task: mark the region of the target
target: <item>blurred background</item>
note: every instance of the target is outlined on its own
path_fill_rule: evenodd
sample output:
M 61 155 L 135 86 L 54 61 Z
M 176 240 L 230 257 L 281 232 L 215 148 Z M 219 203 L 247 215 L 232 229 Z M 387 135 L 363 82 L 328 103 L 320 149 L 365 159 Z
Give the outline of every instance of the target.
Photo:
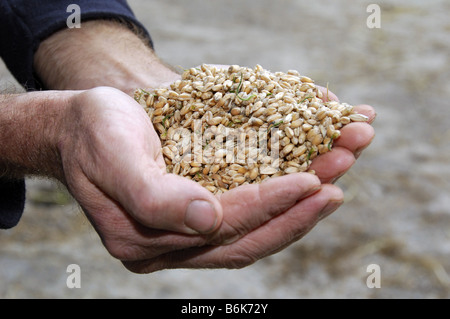
M 416 0 L 376 1 L 381 9 L 381 28 L 368 28 L 367 20 L 372 12 L 366 12 L 372 1 L 238 0 L 129 0 L 130 6 L 152 35 L 157 55 L 172 65 L 186 67 L 207 63 L 244 65 L 252 67 L 258 64 L 272 71 L 295 69 L 336 93 L 342 101 L 354 104 L 371 104 L 377 112 L 374 141 L 350 171 L 337 182 L 345 190 L 346 202 L 340 209 L 319 224 L 301 240 L 279 253 L 240 270 L 173 270 L 144 275 L 130 273 L 104 249 L 97 235 L 77 206 L 63 188 L 51 181 L 35 179 L 27 180 L 28 188 L 26 211 L 18 227 L 0 232 L 0 298 L 450 298 L 450 60 L 450 2 L 443 0 L 420 1 Z M 67 266 L 75 263 L 81 267 L 81 289 L 70 289 L 66 287 Z M 370 289 L 366 283 L 370 264 L 380 265 L 382 287 Z M 0 64 L 0 84 L 2 91 L 17 91 L 17 84 L 4 66 Z

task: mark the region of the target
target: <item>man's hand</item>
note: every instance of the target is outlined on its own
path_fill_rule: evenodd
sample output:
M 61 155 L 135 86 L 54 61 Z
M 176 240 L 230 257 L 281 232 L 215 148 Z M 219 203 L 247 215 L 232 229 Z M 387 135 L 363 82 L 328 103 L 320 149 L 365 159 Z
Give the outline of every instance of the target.
M 59 147 L 67 186 L 82 207 L 102 239 L 105 246 L 112 255 L 121 260 L 128 269 L 135 272 L 150 272 L 167 268 L 238 268 L 246 266 L 293 243 L 304 235 L 321 219 L 336 209 L 343 201 L 342 190 L 332 185 L 321 185 L 318 177 L 308 173 L 300 173 L 272 179 L 259 185 L 244 185 L 221 195 L 214 196 L 194 182 L 182 177 L 166 173 L 159 140 L 146 113 L 132 98 L 112 88 L 97 88 L 77 94 L 71 101 L 70 113 L 65 115 L 66 123 Z M 337 177 L 346 164 L 330 168 L 330 174 Z M 353 148 L 357 149 L 365 146 L 352 144 Z M 338 153 L 333 160 L 344 157 Z M 343 145 L 344 152 L 352 152 Z
M 65 115 L 58 147 L 64 172 L 63 181 L 81 206 L 101 237 L 105 246 L 112 255 L 123 261 L 126 267 L 135 272 L 149 272 L 166 268 L 192 267 L 196 268 L 219 267 L 243 267 L 295 241 L 313 227 L 318 220 L 342 203 L 342 192 L 333 186 L 321 187 L 318 177 L 306 173 L 283 177 L 258 185 L 247 185 L 219 196 L 214 196 L 196 183 L 185 178 L 167 173 L 162 159 L 160 142 L 145 111 L 130 96 L 111 88 L 97 88 L 75 94 Z
M 343 203 L 343 193 L 339 188 L 331 184 L 346 172 L 355 162 L 361 151 L 369 145 L 375 134 L 369 123 L 353 123 L 341 130 L 341 136 L 336 142 L 332 151 L 315 158 L 311 166 L 316 172 L 316 176 L 306 173 L 292 174 L 267 180 L 261 184 L 240 186 L 218 196 L 223 209 L 223 221 L 221 227 L 209 236 L 200 246 L 166 253 L 155 258 L 144 260 L 124 261 L 124 265 L 129 269 L 136 272 L 149 272 L 166 268 L 239 268 L 247 266 L 260 259 L 279 251 L 300 239 L 314 227 L 319 221 L 333 212 Z M 369 122 L 373 121 L 375 114 L 372 107 L 365 105 L 357 106 L 357 111 L 369 117 Z

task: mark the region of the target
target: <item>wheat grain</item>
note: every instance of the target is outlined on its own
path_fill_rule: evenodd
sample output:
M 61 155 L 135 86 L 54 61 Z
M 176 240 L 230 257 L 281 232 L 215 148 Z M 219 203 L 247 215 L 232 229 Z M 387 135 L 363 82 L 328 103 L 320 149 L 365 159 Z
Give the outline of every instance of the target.
M 135 99 L 144 107 L 153 123 L 162 143 L 162 153 L 169 173 L 181 175 L 196 181 L 213 193 L 220 193 L 241 185 L 261 182 L 265 179 L 292 173 L 308 171 L 311 161 L 317 156 L 331 150 L 333 142 L 340 136 L 340 128 L 352 122 L 364 122 L 368 120 L 366 116 L 355 113 L 353 106 L 335 101 L 323 102 L 323 95 L 311 78 L 301 75 L 295 70 L 290 70 L 286 73 L 280 72 L 271 72 L 258 65 L 253 69 L 236 65 L 223 69 L 203 64 L 199 67 L 185 70 L 180 80 L 173 83 L 169 88 L 139 89 L 135 91 Z

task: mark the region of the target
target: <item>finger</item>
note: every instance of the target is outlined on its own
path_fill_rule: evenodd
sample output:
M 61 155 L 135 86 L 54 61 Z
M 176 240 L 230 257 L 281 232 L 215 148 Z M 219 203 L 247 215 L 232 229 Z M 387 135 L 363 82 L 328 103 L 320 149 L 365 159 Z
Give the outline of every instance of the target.
M 372 126 L 366 123 L 354 122 L 347 125 L 341 129 L 341 135 L 335 142 L 333 147 L 342 147 L 347 149 L 354 154 L 356 159 L 362 151 L 369 146 L 373 139 L 375 135 L 374 130 Z
M 188 234 L 206 234 L 212 232 L 218 228 L 222 221 L 222 206 L 213 194 L 195 182 L 183 177 L 172 174 L 164 174 L 157 170 L 151 170 L 146 174 L 142 175 L 131 188 L 130 199 L 122 202 L 131 203 L 127 210 L 134 218 L 147 227 L 157 229 L 173 231 Z
M 245 185 L 229 191 L 219 196 L 224 212 L 224 217 L 223 222 L 218 231 L 210 236 L 209 242 L 216 244 L 229 243 L 243 236 L 254 229 L 260 226 L 275 216 L 284 212 L 301 200 L 319 190 L 321 186 L 317 176 L 307 173 L 298 173 L 269 179 L 259 184 Z
M 245 235 L 253 229 L 258 227 L 274 216 L 286 210 L 302 199 L 319 190 L 321 186 L 317 177 L 311 174 L 301 173 L 272 179 L 259 185 L 247 185 L 236 188 L 218 197 L 223 208 L 223 221 L 219 229 L 212 236 L 189 236 L 177 233 L 160 232 L 148 228 L 138 223 L 123 228 L 132 229 L 136 232 L 129 237 L 134 239 L 127 247 L 128 255 L 122 255 L 120 259 L 127 262 L 149 259 L 161 254 L 175 250 L 210 244 L 220 244 L 232 242 Z M 126 244 L 127 238 L 121 238 Z
M 277 216 L 237 241 L 229 245 L 198 247 L 169 253 L 150 260 L 123 263 L 129 270 L 141 273 L 147 273 L 163 269 L 178 268 L 241 268 L 249 265 L 262 258 L 275 253 L 300 239 L 314 227 L 316 223 L 337 209 L 343 203 L 343 194 L 340 189 L 332 185 L 323 185 L 321 190 L 299 202 L 283 214 Z
M 346 148 L 337 146 L 334 146 L 332 150 L 326 153 L 322 154 L 313 160 L 312 164 L 310 165 L 310 169 L 315 171 L 315 173 L 319 178 L 322 183 L 330 183 L 334 182 L 338 178 L 347 172 L 355 162 L 355 157 L 353 153 Z
M 362 105 L 358 105 L 354 106 L 354 110 L 357 114 L 358 113 L 365 115 L 369 118 L 367 122 L 368 123 L 370 124 L 371 123 L 375 120 L 376 116 L 376 113 L 373 107 L 369 105 L 361 104 Z
M 157 256 L 171 251 L 184 249 L 203 245 L 207 242 L 204 237 L 184 234 L 148 228 L 143 225 L 130 216 L 120 204 L 110 198 L 97 188 L 92 187 L 83 191 L 85 198 L 90 198 L 94 200 L 88 201 L 83 200 L 81 206 L 87 217 L 99 235 L 105 247 L 112 256 L 123 261 L 141 260 L 154 258 Z

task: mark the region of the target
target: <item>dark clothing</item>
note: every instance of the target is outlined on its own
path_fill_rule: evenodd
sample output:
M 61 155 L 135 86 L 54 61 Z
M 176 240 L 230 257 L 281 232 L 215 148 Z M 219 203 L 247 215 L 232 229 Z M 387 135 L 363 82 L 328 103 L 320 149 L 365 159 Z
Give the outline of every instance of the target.
M 9 70 L 22 86 L 29 91 L 44 89 L 38 78 L 33 72 L 33 62 L 34 54 L 40 43 L 55 32 L 67 27 L 68 18 L 75 12 L 67 9 L 69 5 L 75 3 L 79 6 L 81 15 L 81 27 L 86 20 L 103 19 L 110 19 L 119 20 L 141 29 L 148 38 L 151 46 L 151 39 L 146 30 L 135 17 L 132 11 L 125 0 L 79 0 L 75 2 L 71 0 L 0 0 L 0 55 Z M 17 224 L 23 212 L 25 197 L 25 185 L 24 180 L 11 181 L 0 177 L 0 229 L 11 228 Z
M 17 225 L 22 215 L 24 209 L 25 199 L 25 184 L 24 180 L 7 180 L 0 178 L 0 229 L 4 229 L 11 228 Z

